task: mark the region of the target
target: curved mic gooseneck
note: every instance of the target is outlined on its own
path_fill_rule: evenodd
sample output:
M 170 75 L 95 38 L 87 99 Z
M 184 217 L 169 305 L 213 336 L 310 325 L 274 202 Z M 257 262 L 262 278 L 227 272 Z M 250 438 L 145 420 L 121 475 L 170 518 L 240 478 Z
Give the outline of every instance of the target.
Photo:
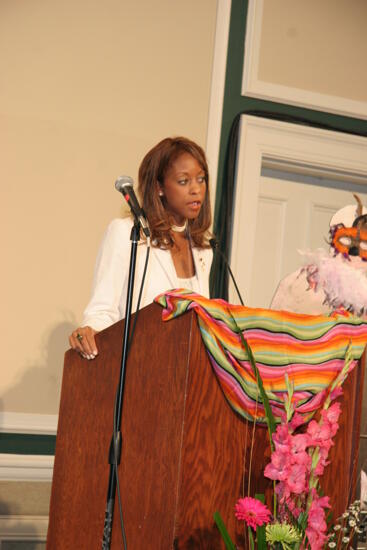
M 244 303 L 240 292 L 236 282 L 228 261 L 226 257 L 222 251 L 220 250 L 218 241 L 214 238 L 213 238 L 209 240 L 209 243 L 214 253 L 218 252 L 223 260 L 230 275 L 237 293 L 238 297 L 242 306 Z

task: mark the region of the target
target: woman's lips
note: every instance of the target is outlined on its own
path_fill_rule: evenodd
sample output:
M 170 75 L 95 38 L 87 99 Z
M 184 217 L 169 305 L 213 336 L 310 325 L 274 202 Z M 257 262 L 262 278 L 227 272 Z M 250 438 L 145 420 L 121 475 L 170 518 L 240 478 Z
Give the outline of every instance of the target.
M 199 201 L 193 201 L 189 203 L 188 204 L 187 206 L 191 209 L 197 210 L 200 209 L 201 205 L 201 202 Z

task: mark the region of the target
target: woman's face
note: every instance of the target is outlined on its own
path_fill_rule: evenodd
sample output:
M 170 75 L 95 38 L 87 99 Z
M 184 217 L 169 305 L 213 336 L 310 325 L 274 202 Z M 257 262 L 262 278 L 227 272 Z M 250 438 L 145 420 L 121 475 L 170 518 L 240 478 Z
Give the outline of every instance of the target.
M 188 219 L 195 219 L 199 214 L 206 195 L 206 186 L 205 173 L 202 167 L 194 157 L 188 153 L 182 153 L 171 165 L 167 171 L 164 178 L 163 185 L 159 187 L 163 195 L 165 208 L 172 214 L 176 224 L 181 225 Z

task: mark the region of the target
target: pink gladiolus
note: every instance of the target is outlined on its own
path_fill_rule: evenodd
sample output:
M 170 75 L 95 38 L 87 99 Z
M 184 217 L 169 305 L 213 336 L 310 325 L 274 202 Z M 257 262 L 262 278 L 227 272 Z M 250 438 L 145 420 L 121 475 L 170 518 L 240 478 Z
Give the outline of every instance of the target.
M 284 503 L 290 496 L 290 491 L 288 487 L 285 482 L 281 481 L 276 484 L 275 491 L 281 503 Z
M 306 528 L 306 533 L 311 549 L 312 550 L 321 550 L 325 547 L 324 546 L 328 539 L 328 537 L 322 533 L 313 530 L 309 528 Z
M 319 460 L 318 464 L 315 466 L 314 470 L 314 474 L 319 477 L 323 475 L 325 467 L 329 464 L 329 461 L 323 461 Z
M 335 436 L 338 430 L 339 426 L 339 424 L 337 423 L 333 423 L 335 424 L 330 424 L 331 437 Z M 333 441 L 332 444 L 333 445 L 334 445 Z
M 310 529 L 321 532 L 325 532 L 327 528 L 327 525 L 325 519 L 325 515 L 323 509 L 319 508 L 317 508 L 313 510 L 309 509 L 308 520 L 308 525 Z
M 288 498 L 290 496 L 290 492 L 288 486 L 282 481 L 280 481 L 280 482 L 276 484 L 275 491 L 280 500 L 284 500 Z
M 268 523 L 270 520 L 271 514 L 268 508 L 262 503 L 258 500 L 254 498 L 250 497 L 246 497 L 238 500 L 235 506 L 235 515 L 238 520 L 244 520 L 246 524 L 254 529 L 258 526 Z
M 341 407 L 339 401 L 330 406 L 330 408 L 326 410 L 321 410 L 321 414 L 323 421 L 326 425 L 328 422 L 330 426 L 331 436 L 334 436 L 338 430 L 339 427 L 338 420 L 341 413 Z
M 315 475 L 319 476 L 323 475 L 324 469 L 330 462 L 327 459 L 329 451 L 330 450 L 324 447 L 319 449 L 319 460 L 314 470 Z
M 267 464 L 264 471 L 264 475 L 270 479 L 282 481 L 286 479 L 288 474 L 288 468 L 290 464 L 290 455 L 289 451 L 285 452 L 277 450 L 272 453 L 271 458 L 271 463 Z
M 300 414 L 296 412 L 295 412 L 289 424 L 291 430 L 293 431 L 298 427 L 305 423 L 305 418 Z
M 293 435 L 291 442 L 291 449 L 293 454 L 298 453 L 305 450 L 308 447 L 309 443 L 309 438 L 307 434 L 298 434 L 294 436 Z
M 330 508 L 329 497 L 319 497 L 315 489 L 312 489 L 312 497 L 313 499 L 308 514 L 308 519 L 306 533 L 308 539 L 312 550 L 319 550 L 323 547 L 327 539 L 326 533 L 327 525 L 325 519 L 325 508 Z
M 318 477 L 322 476 L 324 472 L 325 466 L 320 460 L 314 469 L 314 474 Z
M 288 476 L 285 482 L 289 489 L 291 493 L 300 494 L 306 490 L 306 468 L 299 464 L 294 464 L 290 467 Z
M 330 448 L 334 444 L 332 439 L 339 427 L 338 423 L 341 412 L 341 404 L 336 402 L 320 411 L 321 417 L 319 421 L 311 420 L 307 425 L 306 433 L 294 433 L 297 428 L 308 421 L 310 416 L 299 414 L 307 412 L 307 404 L 297 406 L 292 419 L 288 422 L 285 416 L 273 435 L 275 449 L 272 453 L 270 463 L 266 465 L 264 472 L 266 477 L 276 481 L 275 492 L 278 498 L 278 520 L 291 523 L 303 513 L 307 519 L 306 530 L 302 529 L 303 536 L 306 535 L 301 544 L 301 548 L 309 547 L 313 550 L 322 550 L 328 540 L 325 508 L 330 508 L 329 497 L 320 497 L 314 488 L 318 482 L 318 477 L 323 474 L 325 467 L 329 464 L 328 459 Z M 319 395 L 320 407 L 328 405 L 324 401 L 327 396 L 327 389 Z M 342 393 L 341 388 L 336 388 L 329 397 L 333 399 Z M 245 522 L 253 528 L 258 524 L 250 518 Z M 236 505 L 236 516 L 240 518 L 238 511 Z M 245 519 L 243 511 L 240 519 Z
M 295 518 L 298 518 L 302 511 L 302 509 L 296 506 L 295 502 L 291 499 L 287 499 L 286 501 L 286 505 L 288 509 L 292 514 Z
M 341 408 L 340 402 L 336 402 L 331 405 L 327 410 L 321 412 L 323 413 L 321 414 L 325 413 L 326 417 L 329 421 L 329 422 L 333 424 L 338 422 L 339 417 L 342 411 Z
M 273 440 L 276 450 L 285 451 L 289 450 L 290 445 L 291 441 L 291 436 L 289 432 L 287 424 L 280 424 L 277 428 L 275 433 L 273 435 Z
M 292 462 L 302 465 L 306 467 L 308 471 L 310 471 L 311 465 L 311 459 L 310 455 L 306 452 L 306 448 L 309 446 L 310 440 L 308 434 L 299 434 L 292 436 L 291 451 L 291 458 Z
M 310 508 L 311 509 L 313 510 L 317 508 L 320 509 L 325 508 L 329 508 L 331 507 L 330 503 L 330 499 L 329 496 L 326 496 L 320 497 L 317 492 L 315 488 L 311 488 L 312 500 L 313 498 Z
M 331 439 L 331 427 L 329 423 L 324 423 L 320 425 L 320 424 L 313 420 L 309 424 L 307 430 L 307 434 L 310 436 L 311 440 L 309 444 L 313 446 L 317 446 L 330 448 L 332 444 Z
M 330 400 L 332 401 L 336 399 L 342 395 L 343 395 L 343 390 L 341 386 L 337 387 L 331 392 L 330 396 Z
M 305 451 L 303 452 L 297 453 L 293 455 L 293 460 L 291 461 L 295 464 L 301 465 L 302 466 L 306 469 L 308 473 L 311 471 L 312 459 L 310 455 Z

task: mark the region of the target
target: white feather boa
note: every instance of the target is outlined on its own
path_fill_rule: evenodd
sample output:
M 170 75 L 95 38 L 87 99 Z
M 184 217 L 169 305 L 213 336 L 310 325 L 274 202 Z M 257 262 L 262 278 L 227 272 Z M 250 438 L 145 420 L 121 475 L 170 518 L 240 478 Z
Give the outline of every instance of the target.
M 316 291 L 322 289 L 325 295 L 325 302 L 334 310 L 339 308 L 343 308 L 359 316 L 364 315 L 367 311 L 367 263 L 362 261 L 359 257 L 353 257 L 349 260 L 344 258 L 340 255 L 332 256 L 323 249 L 318 249 L 312 252 L 299 251 L 304 258 L 306 264 L 302 271 L 306 273 L 308 283 L 312 289 Z

